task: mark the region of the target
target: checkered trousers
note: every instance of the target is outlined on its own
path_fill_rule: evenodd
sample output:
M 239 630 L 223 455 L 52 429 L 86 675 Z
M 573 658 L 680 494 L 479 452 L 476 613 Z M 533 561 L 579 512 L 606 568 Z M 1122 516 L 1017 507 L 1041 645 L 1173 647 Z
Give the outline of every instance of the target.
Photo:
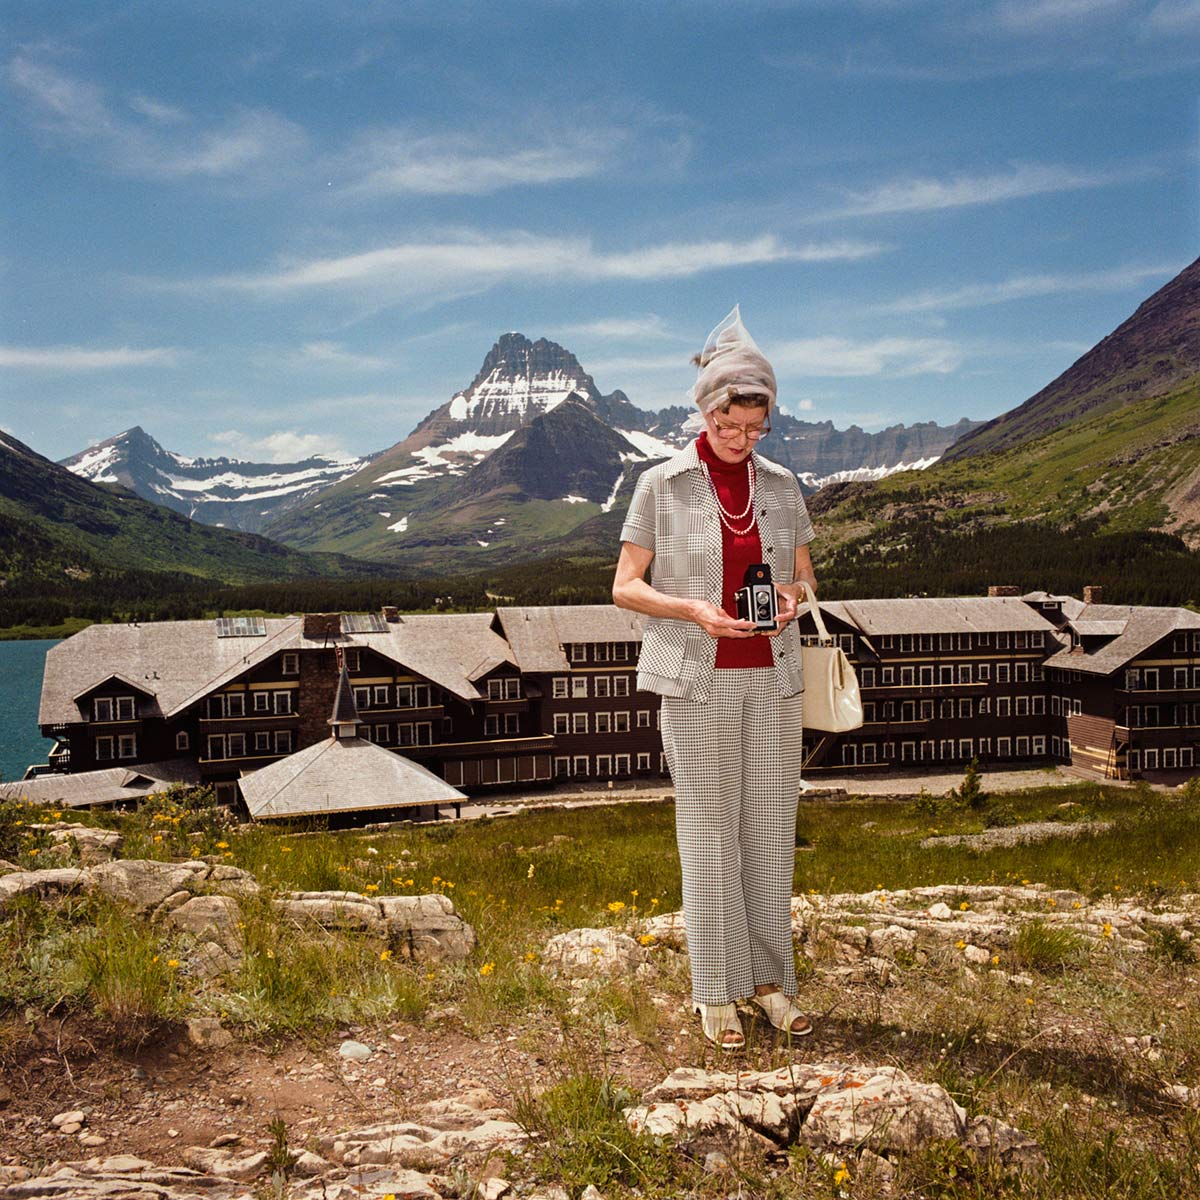
M 721 1004 L 752 995 L 755 985 L 779 984 L 788 996 L 796 993 L 790 908 L 794 871 L 796 818 L 801 770 L 802 696 L 780 697 L 772 670 L 760 668 L 715 670 L 711 698 L 701 705 L 692 699 L 665 697 L 662 702 L 662 740 L 675 790 L 677 839 L 682 867 L 684 909 L 695 1003 Z

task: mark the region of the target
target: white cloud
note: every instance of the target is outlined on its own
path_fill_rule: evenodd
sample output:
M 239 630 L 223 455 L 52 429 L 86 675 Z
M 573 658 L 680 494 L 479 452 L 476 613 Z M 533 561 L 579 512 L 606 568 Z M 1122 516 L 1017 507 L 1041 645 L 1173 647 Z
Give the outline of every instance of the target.
M 0 346 L 0 368 L 57 371 L 88 371 L 150 366 L 173 366 L 177 360 L 178 351 L 168 348 L 136 349 L 128 347 L 101 349 L 68 346 L 34 347 Z
M 815 410 L 815 403 L 810 397 L 784 403 L 777 401 L 775 407 L 779 413 L 795 417 L 799 413 L 807 413 Z
M 879 254 L 883 248 L 875 244 L 848 240 L 789 247 L 772 234 L 748 240 L 664 243 L 622 252 L 596 251 L 589 239 L 512 232 L 493 235 L 469 231 L 443 240 L 401 243 L 346 256 L 286 263 L 274 270 L 213 278 L 181 286 L 188 290 L 241 292 L 269 299 L 322 290 L 355 292 L 392 302 L 407 298 L 442 299 L 481 292 L 500 283 L 622 280 L 631 281 L 683 279 L 721 268 L 788 262 L 852 261 Z
M 663 340 L 675 336 L 667 330 L 661 317 L 653 313 L 640 317 L 623 317 L 599 318 L 589 321 L 564 325 L 557 328 L 558 333 L 565 336 L 578 336 L 622 340 Z
M 771 360 L 778 373 L 804 377 L 830 377 L 905 376 L 921 374 L 950 374 L 958 369 L 964 358 L 963 350 L 954 343 L 941 339 L 892 337 L 872 340 L 856 340 L 829 336 L 791 341 L 772 347 Z
M 1149 13 L 1147 23 L 1150 29 L 1155 32 L 1169 34 L 1182 34 L 1200 31 L 1200 0 L 1160 0 Z
M 1146 266 L 1128 266 L 1108 270 L 1061 275 L 1048 273 L 1024 275 L 993 283 L 971 284 L 955 288 L 919 292 L 873 307 L 870 311 L 890 313 L 910 313 L 984 306 L 1059 294 L 1094 291 L 1119 291 L 1144 286 L 1149 279 L 1164 281 L 1177 273 L 1186 264 L 1155 264 Z
M 993 15 L 996 22 L 1003 27 L 1022 32 L 1033 26 L 1043 26 L 1072 23 L 1086 23 L 1124 14 L 1130 10 L 1130 0 L 1005 0 L 996 7 Z
M 327 341 L 316 341 L 303 344 L 289 359 L 293 364 L 301 366 L 326 366 L 352 370 L 371 371 L 387 369 L 393 365 L 388 359 L 376 356 L 358 354 L 346 349 L 338 343 Z
M 1145 177 L 1145 171 L 1093 172 L 1055 165 L 1017 164 L 1007 171 L 978 175 L 961 175 L 943 179 L 917 177 L 890 181 L 862 191 L 852 192 L 842 206 L 813 216 L 810 220 L 944 210 L 961 207 L 991 204 L 1046 194 L 1106 187 Z
M 382 196 L 412 194 L 427 195 L 485 195 L 510 187 L 540 186 L 596 176 L 610 167 L 625 137 L 616 131 L 568 132 L 556 139 L 542 140 L 541 144 L 484 142 L 464 135 L 418 136 L 398 129 L 362 135 L 345 157 L 328 168 L 331 178 L 350 179 L 340 190 L 352 195 Z
M 346 459 L 350 457 L 334 439 L 325 434 L 302 433 L 294 430 L 278 431 L 258 438 L 233 429 L 213 433 L 210 439 L 212 443 L 230 452 L 231 456 L 249 461 L 263 461 L 277 463 L 302 461 L 313 456 Z
M 143 94 L 135 94 L 127 104 L 132 115 L 125 115 L 112 105 L 102 90 L 89 82 L 74 78 L 30 56 L 17 56 L 6 66 L 6 81 L 24 97 L 35 120 L 46 133 L 75 146 L 80 153 L 121 174 L 157 179 L 245 177 L 249 172 L 262 172 L 265 178 L 275 177 L 285 164 L 306 152 L 307 139 L 301 127 L 265 109 L 244 109 L 199 129 L 182 110 Z

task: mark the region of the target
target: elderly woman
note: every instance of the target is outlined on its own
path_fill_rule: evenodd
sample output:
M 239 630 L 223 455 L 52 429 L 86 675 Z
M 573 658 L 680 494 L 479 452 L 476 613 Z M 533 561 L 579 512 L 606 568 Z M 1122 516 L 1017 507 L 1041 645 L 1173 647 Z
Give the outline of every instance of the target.
M 777 389 L 773 369 L 746 330 L 736 307 L 707 339 L 692 394 L 704 432 L 686 450 L 646 471 L 638 481 L 625 523 L 613 591 L 615 604 L 647 615 L 637 687 L 661 695 L 661 731 L 667 762 L 675 786 L 677 839 L 682 868 L 684 914 L 691 962 L 693 1006 L 709 1041 L 732 1050 L 745 1045 L 735 1002 L 749 997 L 775 1027 L 797 1037 L 811 1032 L 812 1025 L 792 998 L 796 990 L 791 922 L 796 810 L 800 785 L 803 681 L 795 616 L 804 588 L 816 589 L 807 543 L 814 535 L 795 475 L 754 452 L 768 432 Z M 735 596 L 751 563 L 770 566 L 778 597 L 778 629 L 763 634 L 736 616 Z

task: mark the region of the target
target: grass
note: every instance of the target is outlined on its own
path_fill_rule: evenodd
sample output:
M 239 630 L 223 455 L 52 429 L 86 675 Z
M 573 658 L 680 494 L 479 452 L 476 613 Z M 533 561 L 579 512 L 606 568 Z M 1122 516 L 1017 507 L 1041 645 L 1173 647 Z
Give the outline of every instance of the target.
M 1099 1197 L 1133 1200 L 1199 1194 L 1200 1117 L 1165 1098 L 1167 1083 L 1200 1084 L 1200 1002 L 1196 995 L 1193 939 L 1174 927 L 1163 927 L 1141 953 L 1121 938 L 1087 937 L 1034 913 L 997 952 L 998 966 L 966 971 L 961 953 L 926 944 L 898 957 L 894 985 L 848 981 L 837 974 L 836 944 L 814 920 L 800 954 L 802 993 L 819 1026 L 813 1054 L 902 1067 L 915 1078 L 942 1083 L 969 1112 L 995 1114 L 1039 1140 L 1052 1162 L 1048 1176 L 1018 1185 L 966 1158 L 959 1147 L 931 1146 L 901 1162 L 892 1188 L 853 1173 L 836 1183 L 837 1167 L 804 1150 L 711 1175 L 687 1158 L 629 1134 L 619 1111 L 635 1094 L 629 1071 L 633 1047 L 644 1078 L 703 1060 L 704 1045 L 679 1013 L 688 992 L 686 964 L 668 950 L 655 951 L 645 973 L 572 987 L 544 968 L 542 950 L 554 932 L 605 924 L 637 932 L 642 917 L 679 908 L 680 886 L 671 806 L 638 804 L 375 831 L 231 826 L 209 796 L 170 791 L 133 814 L 95 814 L 88 820 L 122 830 L 126 857 L 207 857 L 252 871 L 267 891 L 344 889 L 380 896 L 442 892 L 477 930 L 478 949 L 465 964 L 413 964 L 379 936 L 342 930 L 282 929 L 265 897 L 240 900 L 245 955 L 237 971 L 204 984 L 189 971 L 189 945 L 92 897 L 11 905 L 0 928 L 0 1032 L 36 1013 L 95 1012 L 132 1042 L 192 1013 L 216 1015 L 244 1037 L 304 1037 L 354 1024 L 377 1029 L 397 1021 L 435 1030 L 448 1020 L 468 1036 L 502 1048 L 510 1032 L 545 1061 L 541 1076 L 509 1078 L 510 1108 L 538 1140 L 510 1169 L 519 1178 L 559 1179 L 576 1194 L 591 1182 L 609 1198 L 742 1195 L 769 1197 Z M 865 893 L 927 885 L 1042 883 L 1097 899 L 1135 896 L 1151 910 L 1200 887 L 1200 827 L 1194 818 L 1196 796 L 1082 784 L 1005 796 L 1018 820 L 1110 821 L 1109 831 L 1021 846 L 977 850 L 922 842 L 932 834 L 981 832 L 989 814 L 956 804 L 865 799 L 804 803 L 799 815 L 796 892 Z M 76 816 L 10 804 L 0 809 L 0 854 L 26 867 L 45 865 L 50 839 L 29 825 Z M 744 1063 L 751 1070 L 781 1065 L 784 1053 L 756 1025 Z

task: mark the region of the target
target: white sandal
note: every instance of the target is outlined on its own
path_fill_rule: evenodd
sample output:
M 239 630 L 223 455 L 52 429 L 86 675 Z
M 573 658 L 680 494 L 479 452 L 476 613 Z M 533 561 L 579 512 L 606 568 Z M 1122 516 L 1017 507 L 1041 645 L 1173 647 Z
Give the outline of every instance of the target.
M 750 998 L 765 1014 L 771 1025 L 793 1037 L 807 1036 L 813 1032 L 812 1023 L 791 997 L 786 996 L 780 991 L 754 995 Z M 794 1027 L 796 1020 L 802 1021 L 803 1025 L 798 1029 Z
M 703 1033 L 707 1040 L 719 1048 L 725 1050 L 739 1050 L 745 1047 L 745 1039 L 735 1004 L 731 1002 L 726 1004 L 712 1005 L 693 1003 L 693 1012 L 701 1016 Z M 736 1036 L 726 1039 L 725 1034 L 733 1034 Z

